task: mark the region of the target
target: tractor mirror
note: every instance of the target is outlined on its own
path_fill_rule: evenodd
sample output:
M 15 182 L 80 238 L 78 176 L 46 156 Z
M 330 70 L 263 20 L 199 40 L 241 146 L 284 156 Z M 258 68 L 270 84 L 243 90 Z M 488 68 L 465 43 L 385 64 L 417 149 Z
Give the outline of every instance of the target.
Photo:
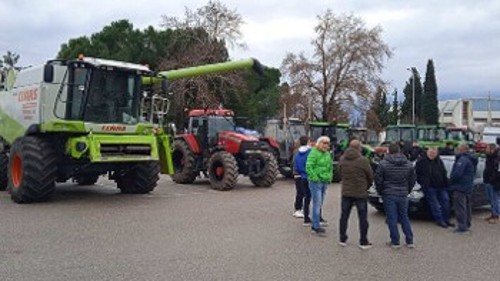
M 54 78 L 54 66 L 51 64 L 45 64 L 44 67 L 44 74 L 43 81 L 47 83 L 52 83 Z

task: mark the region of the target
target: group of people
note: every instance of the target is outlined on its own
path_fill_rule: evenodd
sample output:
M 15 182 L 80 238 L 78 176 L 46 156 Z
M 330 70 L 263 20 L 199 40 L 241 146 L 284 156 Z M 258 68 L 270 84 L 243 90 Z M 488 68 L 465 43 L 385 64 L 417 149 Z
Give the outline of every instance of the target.
M 358 216 L 360 236 L 358 245 L 362 249 L 370 249 L 372 245 L 368 238 L 368 191 L 373 183 L 383 202 L 390 239 L 387 245 L 395 249 L 401 247 L 398 224 L 400 224 L 405 237 L 404 242 L 409 249 L 414 247 L 413 233 L 408 214 L 408 196 L 417 182 L 420 184 L 431 213 L 437 225 L 444 228 L 455 227 L 453 233 L 467 233 L 471 226 L 471 196 L 473 189 L 477 163 L 477 158 L 468 152 L 469 148 L 467 144 L 462 144 L 457 147 L 455 153 L 455 160 L 449 176 L 437 148 L 429 148 L 418 156 L 415 164 L 402 152 L 399 143 L 389 144 L 387 153 L 374 172 L 368 159 L 362 156 L 362 143 L 354 138 L 340 159 L 337 172 L 341 175 L 341 201 L 338 244 L 346 247 L 348 238 L 347 233 L 348 222 L 352 207 L 356 207 Z M 300 146 L 294 156 L 294 171 L 296 187 L 295 211 L 293 215 L 304 219 L 304 225 L 311 225 L 312 233 L 321 234 L 325 232 L 321 211 L 327 187 L 332 178 L 333 169 L 328 137 L 322 136 L 316 142 L 304 136 L 300 138 Z M 495 144 L 490 144 L 487 149 L 486 167 L 483 175 L 487 193 L 491 202 L 491 215 L 486 219 L 491 223 L 498 223 L 500 211 L 500 153 Z M 450 221 L 451 196 L 456 217 L 456 225 Z M 309 205 L 312 198 L 312 220 L 309 215 Z

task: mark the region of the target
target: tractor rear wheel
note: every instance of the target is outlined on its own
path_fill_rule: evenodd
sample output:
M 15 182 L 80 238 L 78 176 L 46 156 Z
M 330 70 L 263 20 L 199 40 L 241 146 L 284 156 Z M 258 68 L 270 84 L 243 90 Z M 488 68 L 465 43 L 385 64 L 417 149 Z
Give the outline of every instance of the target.
M 270 187 L 275 183 L 278 170 L 278 166 L 275 157 L 270 153 L 266 152 L 262 152 L 259 156 L 260 168 L 263 169 L 263 174 L 258 177 L 250 177 L 250 179 L 255 186 L 260 187 Z
M 177 183 L 184 184 L 188 184 L 193 183 L 197 176 L 197 173 L 194 171 L 195 161 L 194 153 L 190 149 L 187 144 L 187 143 L 181 140 L 175 140 L 173 143 L 173 149 L 172 156 L 174 169 L 174 173 L 172 176 L 173 181 Z
M 82 175 L 75 177 L 74 180 L 78 185 L 86 186 L 89 185 L 94 185 L 97 181 L 99 177 L 98 175 Z
M 17 139 L 13 144 L 10 150 L 9 160 L 8 185 L 12 200 L 17 203 L 25 203 L 46 201 L 55 189 L 55 183 L 57 176 L 57 155 L 53 149 L 53 144 L 41 138 L 30 136 Z
M 6 153 L 4 152 L 0 152 L 0 191 L 3 191 L 7 189 L 8 181 L 8 172 L 7 174 L 8 166 L 8 157 Z
M 144 162 L 138 163 L 125 173 L 125 174 L 117 176 L 116 179 L 117 185 L 121 192 L 127 194 L 143 194 L 151 192 L 157 185 L 157 181 L 159 180 L 160 166 L 159 161 L 151 161 L 149 162 Z
M 220 151 L 213 154 L 210 158 L 208 164 L 208 173 L 212 189 L 219 190 L 223 191 L 233 189 L 237 181 L 238 173 L 238 165 L 234 156 L 229 153 L 224 151 Z

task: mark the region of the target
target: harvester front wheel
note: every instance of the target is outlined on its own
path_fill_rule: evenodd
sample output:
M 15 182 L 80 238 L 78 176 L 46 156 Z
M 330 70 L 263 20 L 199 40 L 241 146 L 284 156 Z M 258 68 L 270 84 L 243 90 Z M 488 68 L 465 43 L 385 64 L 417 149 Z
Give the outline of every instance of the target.
M 44 139 L 32 136 L 29 136 L 20 138 L 14 142 L 10 150 L 8 169 L 8 188 L 10 192 L 12 200 L 17 203 L 25 203 L 46 201 L 55 189 L 55 183 L 57 176 L 57 155 L 53 149 L 53 145 Z
M 224 191 L 233 189 L 237 181 L 238 173 L 238 166 L 235 157 L 231 154 L 225 151 L 221 151 L 215 153 L 210 157 L 208 165 L 208 173 L 212 189 Z
M 261 176 L 255 177 L 250 177 L 250 179 L 255 186 L 260 187 L 270 187 L 275 183 L 278 170 L 278 166 L 275 158 L 272 154 L 267 152 L 264 152 L 259 155 L 258 159 L 261 171 L 262 169 L 264 173 L 261 173 Z
M 194 172 L 195 160 L 194 154 L 189 148 L 186 142 L 179 140 L 175 140 L 173 143 L 173 149 L 172 156 L 174 169 L 174 173 L 172 176 L 173 181 L 177 183 L 184 184 L 188 184 L 193 183 L 197 176 L 197 173 Z
M 0 151 L 0 191 L 3 191 L 7 189 L 8 181 L 8 172 L 7 174 L 8 166 L 8 157 L 6 153 L 2 151 L 1 153 Z
M 149 162 L 144 162 L 138 163 L 124 174 L 116 177 L 117 185 L 121 192 L 127 194 L 145 194 L 151 192 L 157 185 L 157 181 L 159 180 L 160 166 L 159 161 L 151 161 Z

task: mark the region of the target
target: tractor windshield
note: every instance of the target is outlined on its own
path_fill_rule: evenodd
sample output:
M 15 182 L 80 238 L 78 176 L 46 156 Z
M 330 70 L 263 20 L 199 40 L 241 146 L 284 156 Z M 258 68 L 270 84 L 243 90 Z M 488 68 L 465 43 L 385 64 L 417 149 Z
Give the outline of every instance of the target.
M 413 133 L 413 129 L 402 128 L 400 129 L 401 137 L 400 139 L 403 141 L 413 141 L 414 138 Z
M 100 123 L 136 124 L 138 122 L 140 106 L 139 100 L 140 84 L 140 77 L 137 73 L 120 70 L 111 67 L 104 69 L 74 68 L 72 78 L 70 75 L 70 83 L 68 99 L 69 103 L 68 118 L 74 120 L 83 120 L 87 122 Z
M 396 128 L 388 128 L 386 132 L 386 141 L 393 142 L 395 142 L 400 141 L 399 130 Z
M 218 131 L 234 131 L 235 127 L 234 122 L 232 117 L 220 116 L 211 116 L 209 119 L 209 136 L 214 136 L 216 135 Z

